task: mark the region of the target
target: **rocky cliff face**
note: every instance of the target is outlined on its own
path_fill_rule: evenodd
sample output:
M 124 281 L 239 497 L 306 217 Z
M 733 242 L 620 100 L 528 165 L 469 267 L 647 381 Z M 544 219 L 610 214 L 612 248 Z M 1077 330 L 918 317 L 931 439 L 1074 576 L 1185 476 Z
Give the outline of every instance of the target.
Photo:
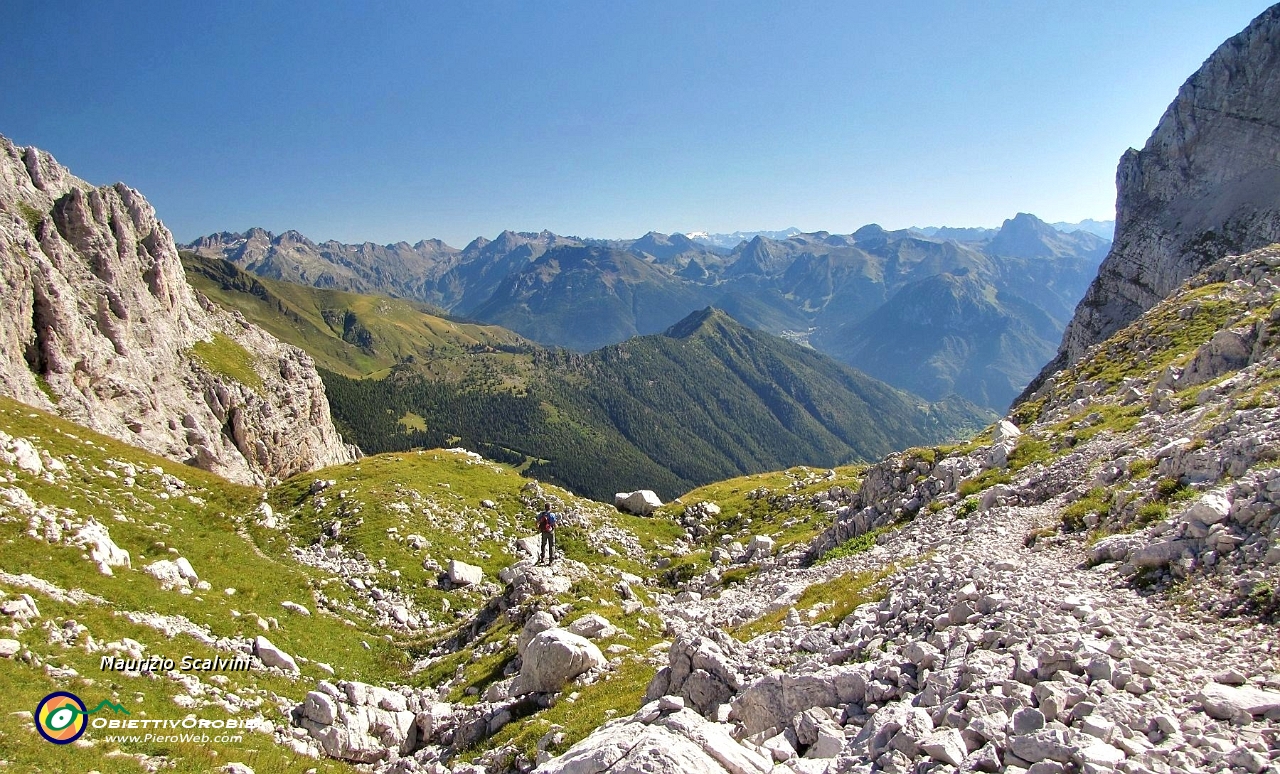
M 187 284 L 172 237 L 143 196 L 122 184 L 96 188 L 74 177 L 43 150 L 19 147 L 0 136 L 0 390 L 28 404 L 55 411 L 79 423 L 147 449 L 248 484 L 352 459 L 331 421 L 323 386 L 308 355 L 275 339 L 242 318 L 217 309 Z
M 1280 241 L 1280 5 L 1259 15 L 1244 31 L 1225 42 L 1182 87 L 1143 149 L 1126 151 L 1117 170 L 1117 222 L 1115 243 L 1064 335 L 1058 358 L 1047 367 L 1042 377 L 1078 360 L 1088 347 L 1103 340 L 1172 292 L 1178 285 L 1219 258 Z

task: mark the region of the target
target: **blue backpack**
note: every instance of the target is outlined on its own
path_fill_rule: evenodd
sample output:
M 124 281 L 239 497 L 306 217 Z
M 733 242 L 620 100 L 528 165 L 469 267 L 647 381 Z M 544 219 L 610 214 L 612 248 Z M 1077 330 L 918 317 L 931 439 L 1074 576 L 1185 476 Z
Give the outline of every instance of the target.
M 558 521 L 556 514 L 549 511 L 545 511 L 538 516 L 537 525 L 540 532 L 548 532 L 554 530 Z

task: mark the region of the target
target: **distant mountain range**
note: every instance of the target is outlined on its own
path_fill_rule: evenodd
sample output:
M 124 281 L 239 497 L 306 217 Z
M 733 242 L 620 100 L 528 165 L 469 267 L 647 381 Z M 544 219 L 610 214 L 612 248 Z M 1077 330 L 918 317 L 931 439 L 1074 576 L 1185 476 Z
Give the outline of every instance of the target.
M 776 240 L 785 239 L 803 233 L 800 229 L 793 227 L 777 231 L 737 231 L 730 233 L 689 232 L 685 236 L 701 244 L 728 249 L 734 248 L 743 242 L 749 241 L 758 236 Z
M 1076 223 L 1056 222 L 1051 224 L 1055 229 L 1066 232 L 1081 231 L 1094 234 L 1108 240 L 1112 240 L 1115 229 L 1115 220 L 1100 221 L 1092 219 L 1086 219 Z
M 759 236 L 775 240 L 782 240 L 804 233 L 798 228 L 793 227 L 777 231 L 738 231 L 727 233 L 690 232 L 683 236 L 701 244 L 730 250 Z M 915 227 L 908 230 L 919 232 L 923 235 L 964 242 L 985 240 L 994 236 L 1000 229 L 979 227 Z M 1115 225 L 1114 220 L 1098 221 L 1090 218 L 1076 223 L 1058 222 L 1048 224 L 1055 229 L 1064 232 L 1084 231 L 1111 241 Z
M 850 235 L 782 232 L 778 238 L 757 234 L 729 249 L 683 235 L 652 232 L 634 240 L 598 240 L 539 233 L 504 232 L 492 241 L 480 238 L 459 250 L 436 240 L 387 245 L 316 243 L 293 231 L 277 236 L 260 229 L 207 236 L 187 246 L 195 254 L 223 259 L 255 275 L 321 288 L 415 300 L 452 315 L 503 326 L 541 344 L 590 351 L 634 337 L 661 332 L 695 310 L 714 305 L 745 325 L 813 346 L 898 387 L 937 400 L 949 389 L 988 408 L 1002 410 L 1035 373 L 1044 353 L 1051 352 L 1110 243 L 1085 231 L 1062 232 L 1027 214 L 1020 214 L 996 230 L 887 231 L 871 224 Z M 999 300 L 977 318 L 955 317 L 939 328 L 926 316 L 916 335 L 950 343 L 920 362 L 891 364 L 875 354 L 893 333 L 863 322 L 909 285 L 913 296 L 875 319 L 890 319 L 904 309 L 931 305 L 921 294 L 935 292 L 938 309 L 959 308 L 953 290 Z M 942 273 L 968 278 L 962 282 L 918 283 Z
M 999 229 L 978 227 L 916 227 L 909 230 L 928 236 L 964 242 L 974 242 L 986 240 L 995 236 Z M 1047 224 L 1056 230 L 1066 233 L 1081 231 L 1095 235 L 1109 241 L 1113 238 L 1115 224 L 1114 220 L 1098 221 L 1090 218 L 1076 223 L 1058 222 Z
M 609 499 L 615 491 L 650 487 L 668 498 L 717 479 L 801 464 L 826 466 L 875 457 L 904 446 L 933 444 L 959 437 L 991 421 L 993 415 L 959 398 L 929 403 L 893 388 L 813 350 L 743 326 L 718 309 L 699 309 L 661 334 L 635 338 L 583 355 L 566 350 L 544 348 L 504 329 L 447 319 L 418 303 L 306 286 L 253 276 L 222 260 L 183 254 L 188 281 L 207 296 L 313 355 L 324 379 L 335 422 L 347 438 L 369 453 L 460 444 L 596 499 Z M 645 262 L 606 247 L 592 247 L 599 261 Z

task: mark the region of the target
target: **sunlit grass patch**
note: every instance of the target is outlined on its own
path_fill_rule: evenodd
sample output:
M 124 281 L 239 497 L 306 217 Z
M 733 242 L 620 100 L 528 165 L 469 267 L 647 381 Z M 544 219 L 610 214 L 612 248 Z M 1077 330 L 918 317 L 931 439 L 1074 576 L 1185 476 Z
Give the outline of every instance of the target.
M 231 379 L 256 391 L 264 390 L 264 381 L 255 369 L 253 355 L 241 345 L 224 334 L 215 332 L 211 341 L 199 341 L 192 347 L 191 355 L 211 373 Z
M 882 600 L 887 592 L 879 584 L 898 569 L 894 564 L 878 569 L 844 574 L 825 582 L 814 584 L 806 588 L 793 606 L 809 623 L 829 622 L 834 624 L 841 621 L 861 605 Z M 739 627 L 730 633 L 739 640 L 746 641 L 765 633 L 780 630 L 790 608 L 781 608 L 760 617 Z M 807 613 L 819 605 L 824 606 L 815 617 L 810 617 Z

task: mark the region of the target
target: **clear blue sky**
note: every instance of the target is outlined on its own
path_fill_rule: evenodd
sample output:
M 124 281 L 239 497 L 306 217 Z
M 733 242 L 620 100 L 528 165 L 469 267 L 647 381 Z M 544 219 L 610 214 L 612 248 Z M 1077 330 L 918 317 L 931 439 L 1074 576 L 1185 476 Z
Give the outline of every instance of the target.
M 218 230 L 295 228 L 316 239 L 388 242 L 438 236 L 455 245 L 508 228 L 602 237 L 637 236 L 647 231 L 802 229 L 848 232 L 870 221 L 893 228 L 914 225 L 996 225 L 1021 210 L 1052 220 L 1107 219 L 1113 215 L 1115 165 L 1124 148 L 1142 145 L 1179 86 L 1222 41 L 1239 31 L 1268 4 L 1255 1 L 1179 2 L 790 3 L 590 2 L 309 3 L 83 2 L 7 0 L 0 32 L 0 135 L 48 150 L 80 176 L 99 185 L 121 180 L 145 193 L 180 241 Z

